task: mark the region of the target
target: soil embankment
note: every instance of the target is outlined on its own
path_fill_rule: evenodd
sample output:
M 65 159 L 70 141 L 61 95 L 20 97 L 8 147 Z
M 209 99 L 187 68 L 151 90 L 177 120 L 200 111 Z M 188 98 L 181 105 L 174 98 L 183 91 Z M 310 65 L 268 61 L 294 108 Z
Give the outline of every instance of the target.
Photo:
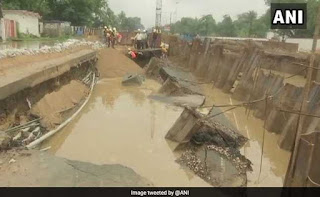
M 104 48 L 100 50 L 99 55 L 99 59 L 97 63 L 97 67 L 100 73 L 100 77 L 103 78 L 110 78 L 123 77 L 126 73 L 130 72 L 135 73 L 142 73 L 142 70 L 136 63 L 125 56 L 117 50 Z
M 89 92 L 89 88 L 79 81 L 74 80 L 57 91 L 50 93 L 46 95 L 37 103 L 31 108 L 31 113 L 39 117 L 42 117 L 42 125 L 49 129 L 53 129 L 57 125 L 61 124 L 63 120 L 63 113 L 68 111 L 72 109 L 78 105 L 87 96 Z

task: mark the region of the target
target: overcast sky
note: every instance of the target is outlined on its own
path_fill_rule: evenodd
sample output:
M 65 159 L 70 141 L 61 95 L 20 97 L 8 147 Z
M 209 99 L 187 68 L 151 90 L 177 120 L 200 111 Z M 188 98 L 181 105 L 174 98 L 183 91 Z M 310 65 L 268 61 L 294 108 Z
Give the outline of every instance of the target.
M 207 14 L 212 14 L 214 18 L 218 21 L 222 20 L 223 15 L 228 14 L 234 19 L 237 15 L 250 10 L 254 10 L 260 15 L 264 14 L 267 9 L 264 0 L 163 0 L 163 9 L 162 24 L 170 23 L 170 13 L 172 13 L 172 22 L 183 17 L 200 17 Z M 156 0 L 108 0 L 110 8 L 117 14 L 123 10 L 129 17 L 137 16 L 141 18 L 143 23 L 146 27 L 150 27 L 154 26 L 155 22 L 155 16 Z M 177 5 L 176 2 L 180 2 Z M 174 13 L 177 11 L 177 14 Z

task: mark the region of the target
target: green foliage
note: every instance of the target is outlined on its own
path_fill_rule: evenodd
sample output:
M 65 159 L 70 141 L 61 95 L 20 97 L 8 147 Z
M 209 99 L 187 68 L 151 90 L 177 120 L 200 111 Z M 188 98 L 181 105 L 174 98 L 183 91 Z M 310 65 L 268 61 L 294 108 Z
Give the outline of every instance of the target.
M 194 35 L 199 34 L 204 36 L 208 36 L 213 34 L 215 32 L 216 28 L 216 22 L 212 16 L 213 15 L 206 15 L 199 19 L 195 18 L 185 17 L 176 23 L 172 25 L 171 30 L 174 33 L 189 34 Z
M 255 11 L 249 11 L 238 15 L 236 20 L 232 21 L 231 16 L 225 15 L 222 21 L 217 24 L 211 15 L 204 16 L 200 19 L 194 18 L 183 18 L 179 21 L 172 25 L 172 33 L 189 34 L 194 35 L 199 34 L 205 36 L 215 35 L 228 37 L 232 36 L 243 37 L 265 37 L 268 32 L 272 30 L 270 29 L 271 21 L 271 16 L 270 9 L 268 9 L 265 14 L 259 17 Z M 313 35 L 315 27 L 315 23 L 317 15 L 318 7 L 320 4 L 320 0 L 265 0 L 265 2 L 268 6 L 271 3 L 307 3 L 308 14 L 307 29 L 305 30 L 275 30 L 274 32 L 283 38 L 288 37 L 307 38 L 311 38 Z
M 198 31 L 200 35 L 208 36 L 213 34 L 215 31 L 217 27 L 216 22 L 213 17 L 212 15 L 205 15 L 207 16 L 203 16 L 199 21 L 198 27 Z
M 54 20 L 69 21 L 75 26 L 91 26 L 98 27 L 105 26 L 120 27 L 120 22 L 125 20 L 127 25 L 121 27 L 131 30 L 137 27 L 142 28 L 141 22 L 140 18 L 127 18 L 123 12 L 120 19 L 115 15 L 113 11 L 109 8 L 107 0 L 3 0 L 3 8 L 6 9 L 26 10 L 33 11 L 38 13 L 42 16 L 44 20 Z
M 230 16 L 229 15 L 225 15 L 224 14 L 223 19 L 219 24 L 218 22 L 217 29 L 218 30 L 217 32 L 219 36 L 228 37 L 232 37 L 237 36 L 236 29 L 234 24 Z
M 183 18 L 176 23 L 172 25 L 171 29 L 172 33 L 189 34 L 193 35 L 212 36 L 214 35 L 226 37 L 231 37 L 235 36 L 242 37 L 265 37 L 265 36 L 269 29 L 268 22 L 270 21 L 267 15 L 264 15 L 257 19 L 257 14 L 253 11 L 249 11 L 238 16 L 238 19 L 234 22 L 229 15 L 225 15 L 222 21 L 217 24 L 212 15 L 206 15 L 199 19 L 195 18 Z
M 122 13 L 118 14 L 117 19 L 118 29 L 120 29 L 122 31 L 133 31 L 139 29 L 144 29 L 144 27 L 141 23 L 141 19 L 137 17 L 126 17 L 126 14 L 124 12 L 120 12 Z

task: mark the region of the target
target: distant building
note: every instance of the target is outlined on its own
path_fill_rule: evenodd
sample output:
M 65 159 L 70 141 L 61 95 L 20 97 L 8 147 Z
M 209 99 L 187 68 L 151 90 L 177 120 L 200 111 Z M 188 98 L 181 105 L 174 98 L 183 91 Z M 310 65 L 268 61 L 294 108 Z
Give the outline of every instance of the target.
M 51 37 L 58 37 L 66 35 L 70 35 L 72 33 L 71 22 L 65 21 L 52 20 L 50 21 L 43 21 L 42 32 L 43 35 Z
M 17 23 L 13 20 L 6 19 L 2 18 L 0 21 L 0 36 L 1 40 L 6 41 L 4 40 L 15 38 L 17 37 Z
M 24 10 L 3 10 L 4 18 L 5 19 L 12 20 L 16 22 L 17 24 L 19 34 L 20 33 L 32 35 L 39 37 L 40 37 L 39 23 L 39 19 L 42 17 L 37 13 L 36 13 Z

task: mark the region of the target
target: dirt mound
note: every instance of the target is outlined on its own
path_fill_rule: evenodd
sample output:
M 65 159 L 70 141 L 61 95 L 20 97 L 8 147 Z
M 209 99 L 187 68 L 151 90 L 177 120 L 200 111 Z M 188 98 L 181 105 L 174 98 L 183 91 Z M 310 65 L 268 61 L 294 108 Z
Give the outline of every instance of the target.
M 68 111 L 75 107 L 79 103 L 87 96 L 89 92 L 89 88 L 80 82 L 75 80 L 73 80 L 68 84 L 64 86 L 60 89 L 58 91 L 48 94 L 44 97 L 37 103 L 33 107 L 32 105 L 31 113 L 43 118 L 42 121 L 43 126 L 50 129 L 55 127 L 55 125 L 62 123 L 63 119 L 62 117 L 63 113 Z
M 99 59 L 97 63 L 97 68 L 99 69 L 101 78 L 108 78 L 123 77 L 126 73 L 130 72 L 135 73 L 140 73 L 143 71 L 142 70 L 135 62 L 131 60 L 122 53 L 120 51 L 113 49 L 101 49 L 99 53 Z

